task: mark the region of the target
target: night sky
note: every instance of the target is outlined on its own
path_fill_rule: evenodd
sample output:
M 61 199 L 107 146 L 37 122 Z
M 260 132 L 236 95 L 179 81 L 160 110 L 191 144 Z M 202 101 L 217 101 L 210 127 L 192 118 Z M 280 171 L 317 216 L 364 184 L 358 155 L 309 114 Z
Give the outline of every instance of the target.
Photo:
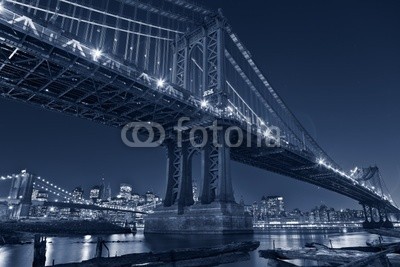
M 236 31 L 273 87 L 325 151 L 346 170 L 358 166 L 379 165 L 382 175 L 395 201 L 400 203 L 400 81 L 400 1 L 337 1 L 332 1 L 202 0 L 204 5 L 214 8 L 221 7 Z M 151 189 L 163 197 L 165 184 L 166 154 L 163 148 L 128 148 L 121 142 L 119 130 L 87 121 L 0 98 L 0 174 L 4 175 L 18 172 L 24 168 L 71 190 L 80 184 L 87 190 L 103 178 L 112 185 L 113 195 L 121 182 L 131 183 L 139 194 Z M 287 208 L 309 209 L 322 203 L 338 208 L 359 207 L 355 201 L 339 195 L 293 179 L 232 162 L 232 174 L 237 202 L 242 195 L 247 204 L 260 200 L 262 195 L 283 195 Z M 194 176 L 199 178 L 200 161 L 194 164 Z M 8 190 L 7 185 L 1 184 L 0 190 L 5 196 Z

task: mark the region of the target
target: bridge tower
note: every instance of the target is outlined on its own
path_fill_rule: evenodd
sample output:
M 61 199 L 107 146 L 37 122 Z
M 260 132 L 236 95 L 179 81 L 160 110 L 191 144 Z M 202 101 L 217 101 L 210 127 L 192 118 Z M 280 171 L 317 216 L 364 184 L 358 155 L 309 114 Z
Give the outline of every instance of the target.
M 227 21 L 220 10 L 218 14 L 211 18 L 206 17 L 202 26 L 197 28 L 193 31 L 187 33 L 173 44 L 173 57 L 172 80 L 173 83 L 189 91 L 194 95 L 205 100 L 210 104 L 216 105 L 220 107 L 226 106 L 227 102 L 225 71 L 225 38 L 227 33 L 225 29 Z
M 382 207 L 379 203 L 375 204 L 371 203 L 368 204 L 360 203 L 362 205 L 365 218 L 365 220 L 363 223 L 363 228 L 366 229 L 387 228 L 394 228 L 393 224 L 390 220 L 389 215 L 385 207 Z M 374 218 L 377 214 L 378 218 L 378 221 Z
M 11 217 L 15 219 L 25 218 L 29 217 L 29 213 L 32 203 L 31 199 L 33 190 L 34 175 L 30 174 L 23 170 L 20 174 L 14 175 L 11 184 L 10 192 L 9 197 L 10 197 L 9 201 L 19 203 L 15 205 L 11 214 Z
M 174 131 L 170 131 L 167 140 L 167 184 L 163 207 L 158 208 L 155 213 L 147 217 L 145 227 L 145 233 L 186 233 L 190 234 L 215 233 L 247 233 L 252 232 L 252 217 L 244 212 L 244 206 L 235 202 L 230 170 L 230 150 L 225 141 L 225 129 L 223 121 L 216 121 L 220 129 L 212 130 L 204 128 L 200 129 L 199 126 L 208 126 L 214 122 L 206 116 L 197 121 L 189 121 L 182 127 L 176 127 Z M 220 12 L 212 18 L 206 18 L 202 26 L 186 34 L 180 39 L 176 40 L 173 48 L 174 52 L 172 82 L 189 91 L 194 95 L 202 99 L 204 104 L 224 109 L 227 104 L 227 98 L 225 78 L 225 51 L 226 21 Z M 192 178 L 192 156 L 197 153 L 201 153 L 201 183 L 200 202 L 195 204 L 193 199 Z

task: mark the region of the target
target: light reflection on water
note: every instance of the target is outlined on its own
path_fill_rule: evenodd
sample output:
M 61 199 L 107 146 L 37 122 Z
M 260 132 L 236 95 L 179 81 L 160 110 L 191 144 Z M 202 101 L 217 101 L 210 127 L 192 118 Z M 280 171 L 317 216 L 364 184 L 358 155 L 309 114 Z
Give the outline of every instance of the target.
M 317 242 L 330 246 L 330 239 L 334 247 L 357 246 L 364 246 L 366 241 L 370 241 L 378 238 L 378 236 L 362 232 L 342 234 L 265 234 L 243 235 L 228 236 L 208 235 L 185 236 L 187 235 L 156 235 L 144 236 L 142 232 L 138 232 L 135 236 L 130 234 L 103 236 L 104 240 L 111 241 L 106 243 L 110 251 L 110 256 L 153 251 L 155 252 L 168 250 L 173 248 L 204 247 L 225 244 L 237 241 L 246 241 L 253 240 L 260 241 L 260 245 L 259 249 L 272 249 L 275 242 L 275 248 L 299 248 L 304 246 L 308 242 Z M 92 258 L 95 254 L 96 240 L 97 236 L 82 236 L 80 237 L 52 237 L 47 239 L 47 260 L 46 265 L 51 265 L 53 260 L 57 263 L 78 262 Z M 0 267 L 20 267 L 31 266 L 33 255 L 33 244 L 28 245 L 20 245 L 4 246 L 0 248 Z M 246 266 L 267 266 L 267 260 L 258 257 L 258 252 L 252 252 L 250 261 L 246 262 Z M 243 266 L 243 262 L 224 265 L 236 267 Z M 384 238 L 388 242 L 395 241 L 395 239 Z M 299 264 L 304 262 L 295 262 Z

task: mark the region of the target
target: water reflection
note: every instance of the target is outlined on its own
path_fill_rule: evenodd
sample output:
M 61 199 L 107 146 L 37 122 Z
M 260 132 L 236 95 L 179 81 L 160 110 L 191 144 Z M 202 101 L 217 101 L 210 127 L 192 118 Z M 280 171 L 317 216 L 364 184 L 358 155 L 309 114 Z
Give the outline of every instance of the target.
M 376 239 L 379 237 L 367 233 L 331 234 L 263 234 L 224 236 L 216 235 L 144 235 L 141 231 L 134 235 L 130 234 L 103 236 L 110 251 L 111 256 L 152 251 L 157 252 L 178 248 L 206 247 L 226 244 L 237 241 L 247 241 L 251 240 L 260 241 L 260 245 L 259 249 L 272 249 L 275 243 L 275 248 L 297 248 L 302 247 L 309 242 L 319 242 L 330 247 L 330 239 L 334 247 L 353 246 L 364 246 L 366 241 Z M 78 262 L 92 258 L 95 253 L 97 236 L 82 236 L 80 237 L 56 237 L 48 238 L 47 251 L 46 255 L 47 259 L 46 265 L 52 265 L 53 258 L 56 264 L 72 262 Z M 0 267 L 25 267 L 31 264 L 33 256 L 33 244 L 28 245 L 16 245 L 4 246 L 0 248 Z M 246 266 L 267 266 L 268 260 L 264 259 L 258 257 L 258 251 L 250 252 L 250 259 L 246 258 Z M 236 267 L 243 266 L 244 262 L 237 262 L 223 265 Z M 385 241 L 390 242 L 397 241 L 393 238 L 385 238 Z M 297 264 L 303 264 L 303 262 L 296 261 Z

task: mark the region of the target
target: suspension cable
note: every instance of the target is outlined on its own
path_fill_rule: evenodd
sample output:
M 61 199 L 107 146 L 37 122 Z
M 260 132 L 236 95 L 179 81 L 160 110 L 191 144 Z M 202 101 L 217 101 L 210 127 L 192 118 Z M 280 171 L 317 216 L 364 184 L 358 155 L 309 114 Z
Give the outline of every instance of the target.
M 76 3 L 65 0 L 60 0 L 60 2 L 61 2 L 75 6 L 88 10 L 104 15 L 116 18 L 120 20 L 124 20 L 124 21 L 136 23 L 145 26 L 155 28 L 161 30 L 172 32 L 176 33 L 183 34 L 183 32 L 155 25 L 131 19 L 117 15 L 107 12 L 103 11 L 93 8 L 89 7 Z
M 28 4 L 20 3 L 16 1 L 12 0 L 5 0 L 5 1 L 22 6 L 47 13 L 55 15 L 69 19 L 81 22 L 90 24 L 92 25 L 114 30 L 133 34 L 147 37 L 157 39 L 168 41 L 173 41 L 173 39 L 166 38 L 138 32 L 131 31 L 123 29 L 119 29 L 119 28 L 90 21 L 83 19 L 78 18 L 67 15 L 52 11 L 37 7 Z

